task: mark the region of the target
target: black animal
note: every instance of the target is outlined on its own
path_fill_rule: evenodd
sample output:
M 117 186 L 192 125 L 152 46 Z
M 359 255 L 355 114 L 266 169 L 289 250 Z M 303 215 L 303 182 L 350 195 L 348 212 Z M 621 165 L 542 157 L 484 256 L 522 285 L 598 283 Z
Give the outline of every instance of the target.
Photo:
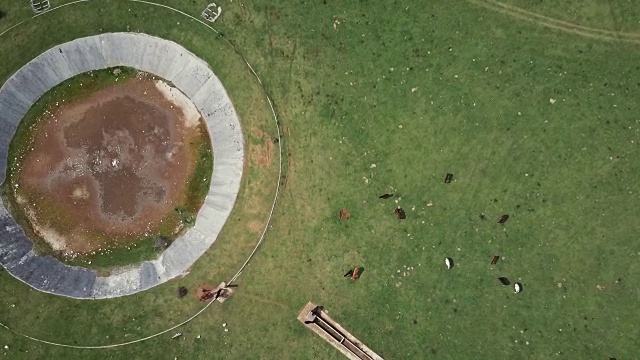
M 345 277 L 349 277 L 353 276 L 354 270 L 355 269 L 352 269 L 348 271 L 344 276 Z
M 396 208 L 394 212 L 397 218 L 400 219 L 406 219 L 406 214 L 404 210 L 402 208 L 398 207 L 399 208 Z
M 508 278 L 504 277 L 498 277 L 498 280 L 501 282 L 503 286 L 507 286 L 511 284 Z
M 447 173 L 445 177 L 445 183 L 451 183 L 451 182 L 453 178 L 453 174 L 449 173 Z
M 509 219 L 509 215 L 505 215 L 507 214 L 501 216 L 498 222 L 500 224 L 504 224 Z
M 393 197 L 394 194 L 390 194 L 386 193 L 384 194 L 380 196 L 379 195 L 379 199 L 387 199 Z

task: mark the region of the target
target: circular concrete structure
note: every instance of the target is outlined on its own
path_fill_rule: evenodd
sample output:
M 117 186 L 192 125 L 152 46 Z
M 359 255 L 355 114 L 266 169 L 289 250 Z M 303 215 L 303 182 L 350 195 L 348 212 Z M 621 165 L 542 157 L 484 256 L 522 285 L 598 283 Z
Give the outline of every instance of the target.
M 64 264 L 50 256 L 38 256 L 33 251 L 33 243 L 9 214 L 0 199 L 0 264 L 13 276 L 40 291 L 74 298 L 89 299 L 117 297 L 136 293 L 148 289 L 185 273 L 214 242 L 231 212 L 239 191 L 244 164 L 243 137 L 238 117 L 224 88 L 207 64 L 183 47 L 171 41 L 139 33 L 109 33 L 74 40 L 49 49 L 18 70 L 0 89 L 0 179 L 5 180 L 9 144 L 19 123 L 33 104 L 51 88 L 72 77 L 89 71 L 119 66 L 130 67 L 156 75 L 169 81 L 190 98 L 205 120 L 212 142 L 214 161 L 210 189 L 193 225 L 155 260 L 141 263 L 108 277 L 99 277 L 94 270 Z

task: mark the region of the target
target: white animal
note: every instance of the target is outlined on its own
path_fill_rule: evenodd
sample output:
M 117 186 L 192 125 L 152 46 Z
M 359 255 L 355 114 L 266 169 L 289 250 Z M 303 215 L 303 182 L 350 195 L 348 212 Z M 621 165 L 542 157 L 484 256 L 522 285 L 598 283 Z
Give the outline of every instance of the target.
M 445 257 L 445 264 L 447 268 L 447 269 L 451 269 L 453 266 L 453 260 L 451 258 L 447 257 L 446 259 Z
M 515 283 L 514 286 L 514 293 L 520 293 L 523 289 L 523 287 L 521 283 Z

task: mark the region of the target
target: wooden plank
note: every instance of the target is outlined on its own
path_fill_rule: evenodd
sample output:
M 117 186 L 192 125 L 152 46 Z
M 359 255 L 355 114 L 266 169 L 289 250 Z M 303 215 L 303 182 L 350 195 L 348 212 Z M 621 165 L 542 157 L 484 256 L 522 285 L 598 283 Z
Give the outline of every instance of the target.
M 352 360 L 383 360 L 382 358 L 366 346 L 345 329 L 332 319 L 322 310 L 312 313 L 313 310 L 317 308 L 316 304 L 309 302 L 300 312 L 298 318 L 303 324 L 337 349 L 347 357 Z

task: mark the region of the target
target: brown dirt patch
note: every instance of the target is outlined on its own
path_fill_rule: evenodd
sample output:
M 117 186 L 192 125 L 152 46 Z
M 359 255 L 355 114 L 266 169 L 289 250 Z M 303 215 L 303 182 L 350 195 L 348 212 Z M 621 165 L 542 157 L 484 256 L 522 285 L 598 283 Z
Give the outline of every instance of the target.
M 249 154 L 251 161 L 255 164 L 262 166 L 266 166 L 270 165 L 273 159 L 274 153 L 274 143 L 269 139 L 264 139 L 264 144 L 254 144 L 250 145 Z
M 263 137 L 264 133 L 261 129 L 256 128 L 252 130 L 253 135 L 258 138 L 261 139 Z
M 212 285 L 204 283 L 198 286 L 196 290 L 195 295 L 199 301 L 207 301 L 212 300 L 214 295 L 215 295 L 215 291 L 216 287 Z
M 253 233 L 258 234 L 262 233 L 262 232 L 264 228 L 263 224 L 259 221 L 251 221 L 248 226 L 250 231 Z
M 196 163 L 188 145 L 199 134 L 192 115 L 167 95 L 167 85 L 156 80 L 136 78 L 122 84 L 108 86 L 79 101 L 53 109 L 42 119 L 34 136 L 34 145 L 21 161 L 17 181 L 16 200 L 23 206 L 33 231 L 50 244 L 54 250 L 60 250 L 66 253 L 87 253 L 105 246 L 130 242 L 152 233 L 173 213 L 175 205 L 185 201 L 189 178 Z

